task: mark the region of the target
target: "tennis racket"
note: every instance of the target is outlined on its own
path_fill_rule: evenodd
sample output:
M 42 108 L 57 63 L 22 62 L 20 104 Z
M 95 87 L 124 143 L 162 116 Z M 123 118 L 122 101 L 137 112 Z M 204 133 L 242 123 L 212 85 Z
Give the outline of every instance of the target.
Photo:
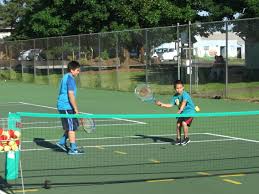
M 81 118 L 79 119 L 80 123 L 79 124 L 80 128 L 82 128 L 85 132 L 90 133 L 92 133 L 96 131 L 96 125 L 94 120 L 90 118 Z
M 155 103 L 156 101 L 156 99 L 155 98 L 152 90 L 151 87 L 146 84 L 142 84 L 138 85 L 135 89 L 135 91 L 134 91 L 136 96 L 141 100 L 145 102 L 150 102 Z

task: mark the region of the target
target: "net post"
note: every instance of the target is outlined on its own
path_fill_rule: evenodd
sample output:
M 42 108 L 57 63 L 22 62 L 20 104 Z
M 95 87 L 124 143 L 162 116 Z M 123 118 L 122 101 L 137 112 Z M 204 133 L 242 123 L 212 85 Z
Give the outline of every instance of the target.
M 6 180 L 14 180 L 18 178 L 19 174 L 19 166 L 20 152 L 18 148 L 18 151 L 10 151 L 6 153 L 5 173 L 5 176 Z M 19 115 L 15 113 L 9 113 L 8 118 L 8 129 L 11 129 L 16 131 L 20 131 L 19 125 L 16 124 L 20 123 L 21 119 Z

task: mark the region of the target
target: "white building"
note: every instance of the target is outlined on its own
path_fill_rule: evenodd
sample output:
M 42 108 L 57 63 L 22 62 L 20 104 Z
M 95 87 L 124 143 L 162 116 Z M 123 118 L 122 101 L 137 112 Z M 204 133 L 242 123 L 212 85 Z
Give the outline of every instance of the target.
M 213 32 L 215 33 L 209 35 L 208 37 L 204 37 L 200 36 L 199 35 L 195 36 L 196 41 L 198 41 L 193 44 L 194 51 L 194 55 L 195 55 L 202 58 L 203 57 L 213 57 L 216 55 L 222 55 L 224 58 L 226 55 L 226 35 L 225 33 L 217 32 Z M 228 34 L 228 57 L 231 58 L 240 58 L 244 59 L 245 57 L 245 41 L 239 37 L 236 33 L 230 32 Z

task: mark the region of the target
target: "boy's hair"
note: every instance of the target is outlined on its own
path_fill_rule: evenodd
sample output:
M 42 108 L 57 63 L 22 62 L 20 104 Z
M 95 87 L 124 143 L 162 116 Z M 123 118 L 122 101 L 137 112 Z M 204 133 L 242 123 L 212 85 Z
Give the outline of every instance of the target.
M 80 68 L 80 66 L 79 62 L 75 61 L 72 61 L 68 63 L 67 67 L 67 71 L 70 72 L 72 70 L 76 70 L 74 69 Z
M 174 88 L 175 88 L 177 87 L 175 86 L 179 84 L 184 85 L 182 81 L 180 80 L 176 80 L 174 83 Z

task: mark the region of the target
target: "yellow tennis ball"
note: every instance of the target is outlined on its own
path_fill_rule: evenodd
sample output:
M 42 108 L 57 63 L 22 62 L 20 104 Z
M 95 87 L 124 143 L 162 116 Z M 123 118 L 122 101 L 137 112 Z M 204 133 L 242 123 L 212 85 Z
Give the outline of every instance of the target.
M 11 148 L 13 151 L 17 151 L 18 149 L 18 147 L 16 143 L 12 145 Z
M 11 147 L 7 145 L 4 146 L 4 151 L 7 152 L 11 150 Z
M 198 112 L 200 111 L 200 108 L 197 106 L 195 106 L 195 111 Z
M 19 139 L 21 135 L 22 134 L 18 131 L 15 131 L 14 134 L 16 137 L 17 138 Z
M 3 131 L 2 136 L 6 136 L 7 139 L 6 140 L 10 139 L 10 135 L 9 135 L 8 131 Z
M 8 145 L 11 146 L 15 144 L 15 141 L 11 140 L 12 141 L 9 141 Z

